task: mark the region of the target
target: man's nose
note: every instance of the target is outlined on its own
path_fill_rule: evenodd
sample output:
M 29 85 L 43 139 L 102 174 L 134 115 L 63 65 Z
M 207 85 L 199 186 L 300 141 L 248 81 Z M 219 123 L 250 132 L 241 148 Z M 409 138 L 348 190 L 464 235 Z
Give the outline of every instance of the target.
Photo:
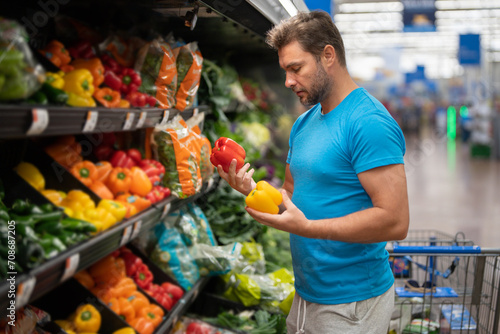
M 285 85 L 287 88 L 291 88 L 295 86 L 296 85 L 296 81 L 295 80 L 291 75 L 287 73 L 286 76 Z

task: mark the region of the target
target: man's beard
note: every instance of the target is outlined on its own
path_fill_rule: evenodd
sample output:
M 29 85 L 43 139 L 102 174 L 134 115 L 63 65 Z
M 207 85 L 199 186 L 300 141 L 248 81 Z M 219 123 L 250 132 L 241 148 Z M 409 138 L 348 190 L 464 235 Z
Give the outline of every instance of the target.
M 310 106 L 315 105 L 323 101 L 327 96 L 330 93 L 333 83 L 332 79 L 329 77 L 321 63 L 318 62 L 318 69 L 315 76 L 313 83 L 310 89 L 306 91 L 307 95 L 304 99 L 300 99 L 300 102 L 305 106 Z

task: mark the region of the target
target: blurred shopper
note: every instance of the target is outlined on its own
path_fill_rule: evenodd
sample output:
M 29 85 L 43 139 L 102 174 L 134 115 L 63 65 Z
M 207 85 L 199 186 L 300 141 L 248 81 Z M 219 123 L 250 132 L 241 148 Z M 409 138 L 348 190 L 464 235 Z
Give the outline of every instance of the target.
M 394 278 L 388 262 L 388 254 L 385 249 L 386 241 L 406 238 L 409 222 L 409 214 L 403 156 L 405 152 L 405 141 L 400 128 L 381 103 L 353 82 L 347 70 L 343 41 L 329 15 L 323 12 L 315 11 L 309 13 L 301 13 L 279 24 L 268 33 L 268 43 L 278 51 L 280 65 L 286 72 L 285 85 L 296 93 L 302 104 L 313 107 L 298 118 L 291 130 L 283 191 L 284 211 L 279 215 L 264 214 L 248 208 L 248 213 L 261 223 L 290 233 L 296 293 L 287 322 L 288 333 L 326 334 L 331 333 L 380 334 L 387 333 L 394 302 Z M 218 172 L 233 188 L 248 195 L 256 183 L 252 180 L 253 170 L 248 163 L 236 173 L 236 159 L 226 173 L 218 166 Z

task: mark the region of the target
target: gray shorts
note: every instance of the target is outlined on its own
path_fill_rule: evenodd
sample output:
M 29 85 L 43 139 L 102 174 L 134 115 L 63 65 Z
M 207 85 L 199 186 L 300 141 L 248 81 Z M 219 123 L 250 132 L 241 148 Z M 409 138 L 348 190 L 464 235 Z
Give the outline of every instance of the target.
M 318 304 L 304 301 L 296 292 L 290 312 L 287 318 L 287 328 L 288 334 L 296 334 L 300 333 L 315 334 L 387 334 L 394 305 L 394 286 L 393 286 L 382 295 L 361 301 L 343 304 L 331 305 Z

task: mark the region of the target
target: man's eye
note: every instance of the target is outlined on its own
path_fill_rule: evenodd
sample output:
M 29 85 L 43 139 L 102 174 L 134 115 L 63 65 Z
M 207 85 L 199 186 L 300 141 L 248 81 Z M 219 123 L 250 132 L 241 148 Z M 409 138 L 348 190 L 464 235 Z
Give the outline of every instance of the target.
M 292 72 L 297 73 L 300 69 L 300 67 L 295 67 L 297 68 L 292 68 Z

